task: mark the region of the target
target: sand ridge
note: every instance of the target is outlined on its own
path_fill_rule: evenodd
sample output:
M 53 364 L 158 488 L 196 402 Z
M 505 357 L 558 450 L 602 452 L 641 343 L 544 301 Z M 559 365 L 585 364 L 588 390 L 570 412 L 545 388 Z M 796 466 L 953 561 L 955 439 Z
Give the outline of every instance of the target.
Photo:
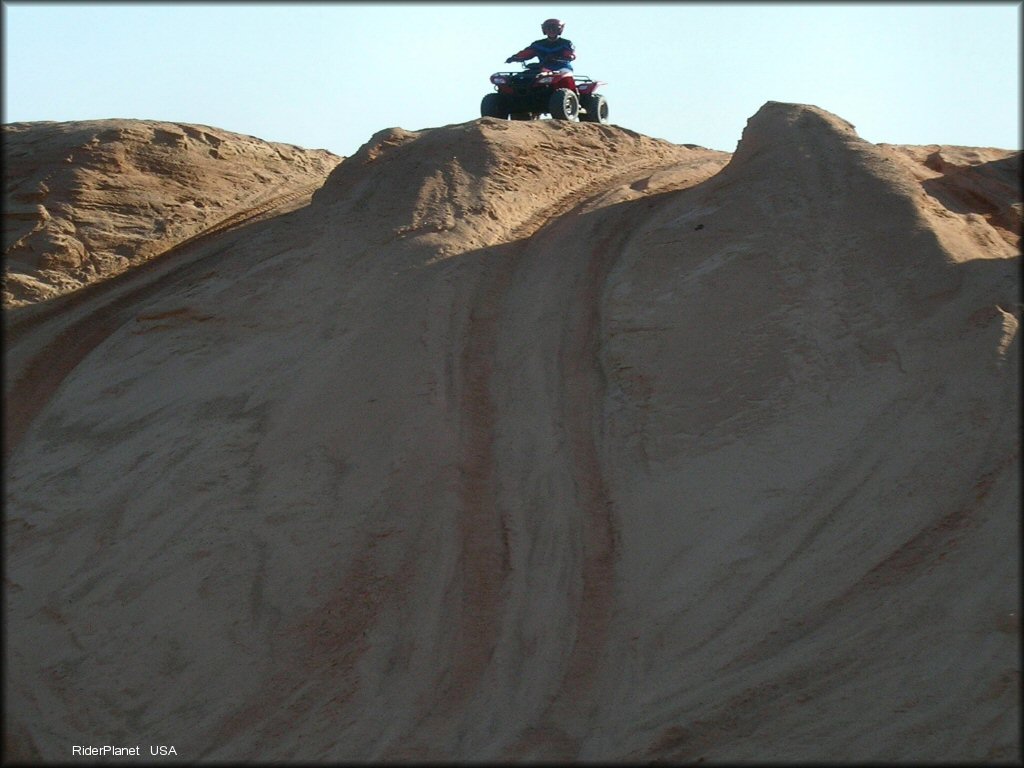
M 183 241 L 249 208 L 311 195 L 341 158 L 327 152 L 268 142 L 206 126 L 139 120 L 97 120 L 91 121 L 4 124 L 3 135 L 6 186 L 4 204 L 4 307 L 22 306 L 57 297 L 143 264 Z

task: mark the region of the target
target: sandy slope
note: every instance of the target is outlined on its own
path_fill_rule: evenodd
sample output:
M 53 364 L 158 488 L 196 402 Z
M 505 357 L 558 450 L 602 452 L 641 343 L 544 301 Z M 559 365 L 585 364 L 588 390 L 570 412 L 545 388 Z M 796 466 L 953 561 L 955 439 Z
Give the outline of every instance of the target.
M 4 281 L 3 302 L 5 308 L 29 305 L 69 293 L 97 281 L 107 279 L 146 262 L 204 230 L 254 208 L 307 197 L 341 159 L 325 150 L 308 150 L 203 126 L 152 121 L 110 119 L 93 121 L 4 124 L 3 137 L 5 188 L 3 214 Z
M 1019 760 L 1019 188 L 1019 153 L 990 149 L 870 145 L 842 120 L 811 106 L 768 103 L 750 120 L 734 155 L 665 143 L 610 126 L 482 120 L 425 131 L 384 130 L 335 168 L 308 207 L 218 236 L 178 255 L 180 267 L 143 275 L 11 339 L 7 413 L 24 413 L 7 461 L 8 736 L 15 753 L 63 759 L 73 744 L 172 744 L 189 759 L 407 760 Z

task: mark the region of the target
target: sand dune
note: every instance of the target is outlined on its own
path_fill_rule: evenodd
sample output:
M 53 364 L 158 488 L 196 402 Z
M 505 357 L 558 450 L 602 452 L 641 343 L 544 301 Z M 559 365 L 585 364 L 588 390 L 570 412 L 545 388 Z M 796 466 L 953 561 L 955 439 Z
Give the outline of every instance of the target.
M 260 220 L 234 222 L 48 308 L 44 298 L 7 308 L 6 485 L 7 752 L 18 757 L 66 760 L 73 744 L 170 744 L 187 759 L 342 761 L 1020 761 L 1019 337 L 1020 152 L 987 148 L 869 144 L 845 121 L 813 106 L 769 102 L 750 119 L 733 154 L 668 143 L 605 124 L 480 120 L 421 131 L 383 130 L 327 173 L 319 155 L 287 182 L 304 189 L 325 171 L 307 206 L 266 207 Z
M 197 234 L 258 209 L 306 200 L 341 158 L 323 150 L 309 150 L 235 134 L 207 126 L 136 120 L 98 120 L 94 121 L 4 124 L 3 129 L 5 177 L 4 226 L 4 308 L 22 306 L 64 295 L 146 262 Z

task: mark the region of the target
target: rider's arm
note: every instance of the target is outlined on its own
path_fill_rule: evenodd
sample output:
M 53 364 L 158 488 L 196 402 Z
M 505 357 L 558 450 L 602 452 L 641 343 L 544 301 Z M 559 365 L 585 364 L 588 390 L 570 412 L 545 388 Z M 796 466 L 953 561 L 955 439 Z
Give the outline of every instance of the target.
M 509 63 L 513 61 L 524 61 L 538 55 L 531 46 L 524 49 L 510 57 L 505 62 Z

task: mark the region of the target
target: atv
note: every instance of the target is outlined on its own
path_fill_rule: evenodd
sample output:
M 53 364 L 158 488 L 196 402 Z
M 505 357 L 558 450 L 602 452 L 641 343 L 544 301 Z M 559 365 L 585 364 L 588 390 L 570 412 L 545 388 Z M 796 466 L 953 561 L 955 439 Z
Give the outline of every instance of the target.
M 545 114 L 550 114 L 552 118 L 562 120 L 579 120 L 587 122 L 608 123 L 608 105 L 603 95 L 595 93 L 598 86 L 604 84 L 588 77 L 575 75 L 571 72 L 557 73 L 543 67 L 538 63 L 524 64 L 524 72 L 497 72 L 490 77 L 496 92 L 485 95 L 481 103 L 481 116 L 517 120 L 536 120 Z

